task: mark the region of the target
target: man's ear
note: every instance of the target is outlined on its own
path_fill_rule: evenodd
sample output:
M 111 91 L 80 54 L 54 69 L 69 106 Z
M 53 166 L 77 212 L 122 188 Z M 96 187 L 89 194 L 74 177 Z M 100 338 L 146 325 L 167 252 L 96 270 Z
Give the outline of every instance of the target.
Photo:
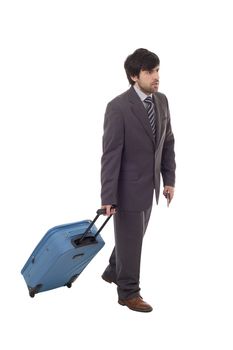
M 131 79 L 135 82 L 137 82 L 138 78 L 138 76 L 134 75 L 136 76 L 130 76 Z

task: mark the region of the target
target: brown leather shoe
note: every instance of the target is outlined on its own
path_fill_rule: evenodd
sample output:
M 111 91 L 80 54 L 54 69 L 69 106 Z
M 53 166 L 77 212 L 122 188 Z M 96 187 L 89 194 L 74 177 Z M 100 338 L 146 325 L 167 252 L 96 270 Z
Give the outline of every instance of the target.
M 143 300 L 141 296 L 136 296 L 136 297 L 129 299 L 120 299 L 119 298 L 118 303 L 123 306 L 127 306 L 130 309 L 134 311 L 145 312 L 151 312 L 153 309 L 149 304 L 144 301 Z

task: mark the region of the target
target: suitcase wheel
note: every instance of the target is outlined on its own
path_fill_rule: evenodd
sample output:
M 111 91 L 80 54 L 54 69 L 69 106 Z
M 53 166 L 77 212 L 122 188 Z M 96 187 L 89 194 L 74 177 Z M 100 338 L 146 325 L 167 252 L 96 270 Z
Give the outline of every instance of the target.
M 31 290 L 29 292 L 29 296 L 33 298 L 35 295 L 35 291 Z
M 70 288 L 72 287 L 72 283 L 76 280 L 79 275 L 80 274 L 77 274 L 73 276 L 72 277 L 67 283 L 66 285 L 69 289 Z
M 35 294 L 39 292 L 39 290 L 42 286 L 42 284 L 38 284 L 36 287 L 32 288 L 33 287 L 28 287 L 29 291 L 29 296 L 33 298 L 34 298 Z

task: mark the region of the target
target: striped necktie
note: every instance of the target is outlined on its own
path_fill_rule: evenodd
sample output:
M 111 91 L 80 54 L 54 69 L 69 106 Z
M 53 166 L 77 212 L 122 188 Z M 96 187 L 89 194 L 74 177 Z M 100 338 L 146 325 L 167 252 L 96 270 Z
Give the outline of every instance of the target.
M 156 130 L 155 121 L 155 112 L 153 103 L 152 98 L 153 97 L 150 96 L 146 97 L 146 99 L 144 99 L 145 104 L 146 102 L 146 108 L 148 115 L 148 116 L 151 126 L 153 134 L 155 135 Z

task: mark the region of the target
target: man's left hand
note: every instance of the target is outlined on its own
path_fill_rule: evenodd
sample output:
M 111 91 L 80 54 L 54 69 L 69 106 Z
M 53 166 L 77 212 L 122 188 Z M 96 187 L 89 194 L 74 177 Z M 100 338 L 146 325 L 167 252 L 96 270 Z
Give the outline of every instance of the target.
M 174 192 L 175 188 L 171 186 L 164 186 L 163 194 L 167 199 L 167 194 L 169 194 L 170 202 L 169 200 L 169 204 L 172 200 L 174 196 Z

